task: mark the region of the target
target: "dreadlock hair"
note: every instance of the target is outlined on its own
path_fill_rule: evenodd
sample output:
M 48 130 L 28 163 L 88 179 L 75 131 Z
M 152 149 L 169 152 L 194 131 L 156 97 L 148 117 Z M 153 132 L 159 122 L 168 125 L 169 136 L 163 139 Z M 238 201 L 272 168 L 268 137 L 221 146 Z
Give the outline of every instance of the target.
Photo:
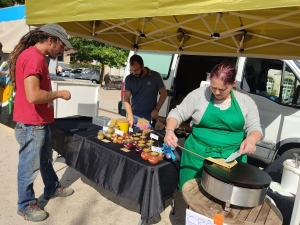
M 52 38 L 55 43 L 59 39 L 45 32 L 39 30 L 39 28 L 37 28 L 31 31 L 30 31 L 21 38 L 19 42 L 15 47 L 13 51 L 10 53 L 9 58 L 9 65 L 10 71 L 11 81 L 14 87 L 15 87 L 15 83 L 16 79 L 15 80 L 16 64 L 17 60 L 19 56 L 23 51 L 31 46 L 33 46 L 37 43 L 43 43 L 50 37 Z

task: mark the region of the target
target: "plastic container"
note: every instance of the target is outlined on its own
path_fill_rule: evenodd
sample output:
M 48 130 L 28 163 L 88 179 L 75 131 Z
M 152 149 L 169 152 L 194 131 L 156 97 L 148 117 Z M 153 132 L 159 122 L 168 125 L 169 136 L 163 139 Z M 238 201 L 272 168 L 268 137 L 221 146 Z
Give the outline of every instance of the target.
M 291 159 L 289 159 L 283 162 L 283 172 L 281 182 L 281 187 L 285 190 L 295 195 L 296 195 L 298 185 L 300 174 L 300 170 L 299 168 L 295 168 L 295 161 Z
M 129 127 L 129 123 L 128 119 L 123 118 L 119 118 L 118 120 L 117 118 L 117 124 L 119 127 L 119 129 L 125 133 L 128 133 Z

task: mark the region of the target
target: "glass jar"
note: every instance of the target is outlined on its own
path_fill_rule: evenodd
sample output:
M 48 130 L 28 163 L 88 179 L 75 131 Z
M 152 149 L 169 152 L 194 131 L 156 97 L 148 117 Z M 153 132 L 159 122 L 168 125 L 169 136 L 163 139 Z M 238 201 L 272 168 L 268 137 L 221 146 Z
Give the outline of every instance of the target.
M 112 134 L 110 133 L 106 133 L 106 138 L 111 139 Z
M 141 154 L 142 153 L 144 148 L 145 148 L 145 145 L 143 144 L 138 144 L 136 148 L 136 152 L 137 154 Z
M 133 140 L 133 145 L 135 148 L 138 144 L 139 138 L 138 137 L 134 137 Z
M 124 143 L 123 142 L 123 137 L 118 137 L 117 139 L 117 143 L 120 144 Z
M 148 140 L 147 143 L 151 143 L 153 146 L 154 140 L 150 139 L 152 140 Z
M 158 163 L 159 161 L 158 152 L 151 152 L 148 158 L 148 160 L 152 165 L 153 163 L 153 165 Z
M 123 144 L 126 149 L 130 149 L 129 150 L 133 148 L 133 144 L 131 139 L 126 139 Z
M 111 134 L 111 138 L 113 141 L 116 137 L 117 140 L 117 134 Z
M 158 155 L 159 161 L 165 160 L 164 159 L 165 155 L 164 152 L 159 152 Z
M 111 126 L 109 127 L 108 128 L 107 133 L 109 134 L 113 134 L 113 127 Z
M 148 159 L 150 156 L 150 152 L 151 152 L 149 148 L 144 148 L 142 153 L 141 154 L 141 158 L 144 160 L 148 160 Z
M 119 130 L 119 126 L 115 125 L 113 128 L 113 132 L 115 132 L 115 130 Z
M 145 140 L 146 142 L 146 136 L 142 135 L 144 136 L 140 136 L 140 140 Z
M 147 141 L 146 146 L 151 149 L 151 146 L 154 144 L 152 143 L 148 142 Z
M 104 139 L 104 133 L 102 132 L 98 132 L 98 134 L 97 138 L 100 140 Z
M 140 140 L 139 139 L 138 144 L 145 144 L 146 143 L 145 140 Z
M 112 138 L 113 143 L 118 143 L 118 139 L 116 135 L 115 137 Z

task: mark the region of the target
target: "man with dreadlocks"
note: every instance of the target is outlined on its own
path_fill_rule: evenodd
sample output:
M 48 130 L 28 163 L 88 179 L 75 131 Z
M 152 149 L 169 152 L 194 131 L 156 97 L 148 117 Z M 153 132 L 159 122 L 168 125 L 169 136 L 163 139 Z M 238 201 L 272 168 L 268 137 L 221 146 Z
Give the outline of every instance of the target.
M 52 154 L 51 135 L 49 126 L 54 120 L 53 100 L 60 98 L 68 101 L 71 97 L 70 92 L 66 90 L 52 91 L 47 62 L 44 57 L 47 55 L 52 58 L 54 58 L 63 53 L 65 47 L 73 48 L 68 39 L 66 31 L 60 26 L 56 24 L 47 24 L 39 28 L 35 29 L 24 35 L 14 49 L 10 56 L 10 70 L 11 80 L 15 87 L 16 94 L 15 99 L 13 120 L 17 122 L 15 129 L 15 135 L 17 140 L 20 145 L 18 171 L 18 208 L 17 213 L 22 216 L 27 220 L 36 222 L 44 220 L 48 217 L 48 213 L 38 207 L 33 188 L 33 183 L 40 169 L 44 185 L 44 199 L 48 199 L 60 196 L 65 197 L 71 195 L 74 191 L 70 188 L 66 188 L 62 187 L 54 170 L 52 164 Z

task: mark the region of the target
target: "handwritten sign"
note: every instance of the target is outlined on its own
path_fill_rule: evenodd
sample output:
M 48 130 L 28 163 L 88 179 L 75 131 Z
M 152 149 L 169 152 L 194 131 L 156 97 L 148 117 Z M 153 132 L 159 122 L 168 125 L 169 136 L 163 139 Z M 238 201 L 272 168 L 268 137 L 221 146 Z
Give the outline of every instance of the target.
M 160 139 L 159 138 L 158 136 L 152 133 L 150 134 L 150 138 L 152 138 L 156 140 Z
M 121 136 L 125 135 L 124 134 L 124 132 L 120 130 L 116 129 L 115 132 L 115 134 L 117 134 Z
M 209 218 L 195 212 L 188 209 L 186 209 L 186 214 L 185 225 L 214 225 L 214 223 L 213 219 Z M 222 225 L 226 225 L 225 223 Z
M 161 148 L 160 147 L 152 146 L 151 147 L 151 151 L 158 152 L 162 152 Z
M 103 127 L 103 131 L 106 132 L 108 131 L 108 127 Z
M 129 132 L 133 133 L 131 132 L 133 132 L 133 128 L 131 127 L 129 128 Z

